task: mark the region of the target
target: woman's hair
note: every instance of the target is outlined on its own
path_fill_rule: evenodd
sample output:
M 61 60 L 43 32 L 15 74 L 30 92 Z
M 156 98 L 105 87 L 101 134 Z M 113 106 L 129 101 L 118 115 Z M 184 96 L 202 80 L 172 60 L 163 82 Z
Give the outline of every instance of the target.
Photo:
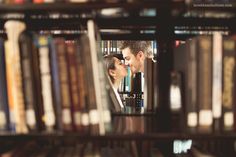
M 109 72 L 110 68 L 111 70 L 115 70 L 115 61 L 114 57 L 116 56 L 113 55 L 105 55 L 104 58 L 106 68 L 109 76 L 113 84 L 115 80 L 114 79 L 110 74 Z

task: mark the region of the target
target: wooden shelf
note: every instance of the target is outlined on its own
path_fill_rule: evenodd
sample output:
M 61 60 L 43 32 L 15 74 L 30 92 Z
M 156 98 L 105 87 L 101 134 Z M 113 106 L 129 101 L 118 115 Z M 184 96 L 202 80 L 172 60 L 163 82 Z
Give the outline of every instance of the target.
M 9 134 L 11 133 L 0 134 L 0 140 L 3 141 L 8 140 L 6 141 L 11 141 L 11 140 L 15 141 L 40 140 L 38 141 L 45 140 L 67 140 L 94 141 L 98 140 L 98 141 L 102 140 L 106 141 L 107 140 L 143 140 L 156 141 L 160 141 L 165 140 L 163 141 L 181 140 L 185 140 L 189 139 L 196 140 L 236 140 L 236 133 L 224 134 L 194 134 L 174 133 L 159 133 L 139 134 L 122 134 L 124 135 L 118 134 L 110 134 L 101 136 L 97 135 L 86 135 L 79 133 L 68 133 L 57 132 L 53 133 L 41 133 L 21 134 Z
M 88 11 L 101 9 L 108 8 L 122 8 L 128 10 L 134 10 L 148 8 L 155 8 L 163 10 L 165 10 L 165 8 L 172 8 L 179 9 L 184 7 L 184 1 L 170 2 L 162 0 L 152 0 L 154 1 L 142 2 L 134 2 L 130 3 L 124 2 L 114 3 L 100 2 L 96 2 L 76 3 L 63 3 L 33 4 L 17 4 L 19 5 L 13 4 L 1 4 L 0 7 L 0 11 L 1 13 L 14 12 L 20 12 L 25 13 L 23 12 L 35 13 L 56 11 L 61 12 L 72 12 L 74 13 L 82 11 Z

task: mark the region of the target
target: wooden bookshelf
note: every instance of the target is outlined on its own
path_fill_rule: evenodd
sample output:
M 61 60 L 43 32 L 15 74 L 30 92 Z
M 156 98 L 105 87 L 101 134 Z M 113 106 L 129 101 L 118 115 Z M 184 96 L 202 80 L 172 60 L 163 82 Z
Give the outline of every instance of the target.
M 25 4 L 17 4 L 19 5 L 11 4 L 2 4 L 0 5 L 0 9 L 2 13 L 22 12 L 39 13 L 55 11 L 62 12 L 67 12 L 76 13 L 82 11 L 88 11 L 101 9 L 108 8 L 123 8 L 129 10 L 134 10 L 146 8 L 155 8 L 160 9 L 171 8 L 180 10 L 184 9 L 185 5 L 184 6 L 184 1 L 168 2 L 161 0 L 152 0 L 144 3 L 142 2 L 133 2 L 129 3 L 125 2 L 117 2 L 113 3 L 103 2 L 97 2 L 75 3 L 67 3 L 63 2 L 59 3 L 43 4 L 29 4 L 31 3 Z
M 186 38 L 196 36 L 193 31 L 210 31 L 214 30 L 223 31 L 228 31 L 230 35 L 236 32 L 236 19 L 235 15 L 228 18 L 223 17 L 219 18 L 209 17 L 184 17 L 185 12 L 200 11 L 206 12 L 211 11 L 232 13 L 236 13 L 236 6 L 221 8 L 223 7 L 213 7 L 207 8 L 193 7 L 185 5 L 183 1 L 168 2 L 159 0 L 158 1 L 138 2 L 126 3 L 128 2 L 112 3 L 99 2 L 81 3 L 76 3 L 30 4 L 15 5 L 11 4 L 0 4 L 0 15 L 15 13 L 24 14 L 24 18 L 15 18 L 26 22 L 28 30 L 35 31 L 45 30 L 49 31 L 54 30 L 77 30 L 82 28 L 86 31 L 86 22 L 90 19 L 94 19 L 100 29 L 114 29 L 129 30 L 131 33 L 102 33 L 100 37 L 104 40 L 157 40 L 159 49 L 161 53 L 158 59 L 160 79 L 157 82 L 160 92 L 157 113 L 149 113 L 139 114 L 133 113 L 129 114 L 123 113 L 114 113 L 111 118 L 139 118 L 150 119 L 149 123 L 144 125 L 148 128 L 148 132 L 137 133 L 135 129 L 134 132 L 124 133 L 111 132 L 105 135 L 89 135 L 89 133 L 65 132 L 60 131 L 48 132 L 40 132 L 24 134 L 6 133 L 0 133 L 1 144 L 5 141 L 12 141 L 16 142 L 21 141 L 58 141 L 62 140 L 83 141 L 95 142 L 114 141 L 140 141 L 163 142 L 168 145 L 168 152 L 172 146 L 173 140 L 186 140 L 190 139 L 207 143 L 218 141 L 222 147 L 228 141 L 231 147 L 236 140 L 236 132 L 225 133 L 213 132 L 212 134 L 192 133 L 186 133 L 183 127 L 176 131 L 172 126 L 171 114 L 169 108 L 169 97 L 170 71 L 173 70 L 173 47 L 175 39 L 185 40 Z M 136 14 L 125 17 L 100 17 L 92 13 L 106 8 L 121 8 L 127 10 L 130 14 L 133 11 L 137 12 L 145 8 L 156 9 L 158 15 L 150 17 L 143 17 Z M 53 34 L 54 37 L 64 37 L 69 40 L 79 36 L 85 32 L 81 31 L 73 34 L 68 34 L 64 33 L 58 34 Z M 72 15 L 68 18 L 48 18 L 48 14 L 67 14 Z M 9 19 L 3 16 L 0 19 L 1 23 L 0 28 L 3 29 L 3 23 Z M 189 31 L 190 33 L 186 33 L 174 34 L 175 30 Z M 32 18 L 32 15 L 39 15 L 41 14 L 47 18 Z M 140 30 L 151 30 L 155 33 L 140 33 Z M 6 37 L 3 30 L 0 36 Z M 235 156 L 236 152 L 231 153 L 227 155 Z M 80 16 L 84 13 L 87 17 Z M 178 13 L 173 14 L 174 10 Z

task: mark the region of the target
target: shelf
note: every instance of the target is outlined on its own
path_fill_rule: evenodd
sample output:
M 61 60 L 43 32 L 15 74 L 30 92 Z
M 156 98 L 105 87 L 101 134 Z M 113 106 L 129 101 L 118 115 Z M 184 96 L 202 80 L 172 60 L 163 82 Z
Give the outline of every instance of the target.
M 19 12 L 23 13 L 27 12 L 31 13 L 35 13 L 56 12 L 54 11 L 63 12 L 67 12 L 74 13 L 82 11 L 88 11 L 101 9 L 108 8 L 123 8 L 127 10 L 132 10 L 148 8 L 155 8 L 163 10 L 165 10 L 165 8 L 169 8 L 180 9 L 184 7 L 184 1 L 179 1 L 170 3 L 162 0 L 153 1 L 155 0 L 151 1 L 145 2 L 134 2 L 130 3 L 124 2 L 115 3 L 101 2 L 97 2 L 77 3 L 61 3 L 41 4 L 18 4 L 20 5 L 12 4 L 1 4 L 0 7 L 0 13 Z
M 235 13 L 236 11 L 236 4 L 232 2 L 232 5 L 228 5 L 228 6 L 226 5 L 222 6 L 224 5 L 220 6 L 219 5 L 217 6 L 218 5 L 213 6 L 215 5 L 201 6 L 202 5 L 197 6 L 191 5 L 192 6 L 188 7 L 188 10 L 195 11 L 199 11 L 203 12 L 205 11 L 218 12 L 222 12 Z M 217 4 L 216 2 L 215 4 Z
M 118 141 L 125 140 L 135 140 L 139 141 L 141 140 L 156 141 L 160 141 L 185 140 L 191 139 L 194 140 L 236 140 L 236 135 L 235 133 L 229 134 L 195 134 L 173 133 L 161 133 L 141 134 L 127 134 L 123 135 L 119 134 L 111 135 L 113 134 L 101 136 L 97 135 L 91 135 L 91 136 L 78 133 L 47 133 L 21 134 L 9 134 L 5 133 L 7 134 L 0 134 L 0 139 L 2 142 L 6 140 L 9 141 L 13 140 L 14 141 L 22 141 L 37 140 L 41 141 L 48 140 L 68 140 L 89 141 L 97 141 L 118 140 Z
M 144 113 L 112 113 L 113 116 L 140 116 L 138 117 L 142 116 L 140 117 L 145 116 L 143 117 L 148 116 L 154 116 L 157 114 L 153 112 L 146 112 Z

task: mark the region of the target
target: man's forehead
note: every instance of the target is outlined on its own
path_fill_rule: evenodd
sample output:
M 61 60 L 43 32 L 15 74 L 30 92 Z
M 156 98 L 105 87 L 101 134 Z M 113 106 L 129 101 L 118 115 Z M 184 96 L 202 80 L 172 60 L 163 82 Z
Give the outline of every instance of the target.
M 122 50 L 123 57 L 132 55 L 131 51 L 129 47 L 126 48 Z

